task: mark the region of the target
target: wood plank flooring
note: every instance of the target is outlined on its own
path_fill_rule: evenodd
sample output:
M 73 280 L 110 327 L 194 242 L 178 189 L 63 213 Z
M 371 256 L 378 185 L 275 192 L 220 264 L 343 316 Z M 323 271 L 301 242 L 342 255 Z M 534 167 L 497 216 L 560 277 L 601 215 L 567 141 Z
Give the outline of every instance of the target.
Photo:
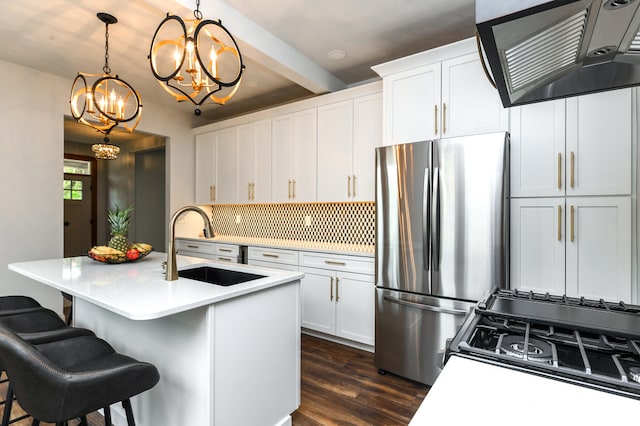
M 407 425 L 409 421 L 426 395 L 428 387 L 389 374 L 379 375 L 373 361 L 373 354 L 306 335 L 302 335 L 301 370 L 301 406 L 292 414 L 293 426 L 316 426 L 347 425 L 362 426 L 367 425 L 384 426 Z M 89 426 L 104 426 L 104 420 L 100 414 L 92 413 L 88 419 Z M 27 426 L 31 424 L 31 419 L 13 423 L 17 426 Z M 17 417 L 22 413 L 17 406 L 12 413 L 13 417 Z M 6 385 L 1 385 L 0 391 L 4 397 Z M 75 421 L 69 425 L 76 425 Z

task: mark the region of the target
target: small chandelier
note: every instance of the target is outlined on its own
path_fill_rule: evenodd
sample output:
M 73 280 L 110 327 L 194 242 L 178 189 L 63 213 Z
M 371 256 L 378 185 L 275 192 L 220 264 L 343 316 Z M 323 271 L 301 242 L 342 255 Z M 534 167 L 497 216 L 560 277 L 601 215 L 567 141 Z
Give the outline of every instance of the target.
M 105 143 L 96 144 L 92 145 L 92 151 L 94 152 L 97 159 L 102 159 L 109 160 L 116 159 L 120 151 L 120 147 L 113 145 L 108 142 L 108 138 L 105 138 Z
M 201 2 L 197 0 L 193 19 L 184 19 L 168 13 L 156 30 L 151 43 L 149 57 L 152 73 L 163 88 L 179 102 L 188 100 L 196 106 L 195 115 L 201 115 L 199 107 L 208 99 L 219 105 L 224 105 L 237 91 L 245 68 L 239 49 L 233 37 L 219 20 L 204 20 L 199 8 Z
M 117 23 L 117 19 L 112 15 L 105 13 L 97 13 L 97 17 L 105 24 L 105 64 L 103 68 L 103 74 L 92 74 L 79 72 L 72 85 L 70 100 L 71 113 L 74 119 L 105 134 L 104 143 L 93 145 L 92 149 L 96 154 L 96 158 L 103 159 L 115 159 L 120 151 L 118 147 L 110 144 L 108 136 L 111 130 L 121 123 L 131 133 L 137 126 L 141 118 L 142 106 L 140 98 L 136 91 L 125 81 L 119 78 L 118 75 L 112 76 L 108 62 L 109 56 L 109 38 L 108 25 Z M 90 87 L 87 82 L 87 78 L 95 79 Z M 131 127 L 126 123 L 132 123 Z

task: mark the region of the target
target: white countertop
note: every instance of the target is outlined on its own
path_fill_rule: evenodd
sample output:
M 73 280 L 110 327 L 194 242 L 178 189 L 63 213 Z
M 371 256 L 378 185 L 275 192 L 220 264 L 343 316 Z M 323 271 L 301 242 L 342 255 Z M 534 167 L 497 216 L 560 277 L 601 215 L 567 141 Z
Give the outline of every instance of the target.
M 640 400 L 620 396 L 564 382 L 456 356 L 451 356 L 410 423 L 410 426 L 433 425 L 452 425 L 497 426 L 502 425 L 537 426 L 541 424 L 556 425 L 576 425 L 637 424 L 640 418 Z
M 303 273 L 258 268 L 249 266 L 215 262 L 191 257 L 177 256 L 178 269 L 182 269 L 209 264 L 220 268 L 264 275 L 265 278 L 225 287 L 183 278 L 167 282 L 160 263 L 167 259 L 164 253 L 152 252 L 143 259 L 135 262 L 118 264 L 104 264 L 93 260 L 86 256 L 14 263 L 9 265 L 9 269 L 23 275 L 99 306 L 133 320 L 147 320 L 163 317 L 297 280 L 303 277 Z
M 180 236 L 179 238 L 184 240 L 201 241 L 211 241 L 217 243 L 222 243 L 262 247 L 287 249 L 330 253 L 371 257 L 375 256 L 375 246 L 371 245 L 347 244 L 331 243 L 295 240 L 291 240 L 267 238 L 219 235 L 213 238 L 191 237 Z

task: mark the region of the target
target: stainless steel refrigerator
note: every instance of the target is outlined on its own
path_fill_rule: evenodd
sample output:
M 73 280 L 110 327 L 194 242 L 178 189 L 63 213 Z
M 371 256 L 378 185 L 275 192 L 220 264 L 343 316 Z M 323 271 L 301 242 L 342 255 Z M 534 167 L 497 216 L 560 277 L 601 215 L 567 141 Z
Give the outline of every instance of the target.
M 441 357 L 448 338 L 452 338 L 465 316 L 484 292 L 496 286 L 504 288 L 508 286 L 508 190 L 508 159 L 509 135 L 503 132 L 382 147 L 376 149 L 376 294 L 375 363 L 382 372 L 390 372 L 431 386 L 441 370 Z

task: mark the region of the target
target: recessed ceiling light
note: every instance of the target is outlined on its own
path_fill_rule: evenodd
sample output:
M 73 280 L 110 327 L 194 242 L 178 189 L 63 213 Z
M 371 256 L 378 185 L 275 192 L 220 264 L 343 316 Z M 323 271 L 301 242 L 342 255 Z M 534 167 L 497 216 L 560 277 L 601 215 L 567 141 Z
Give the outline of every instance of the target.
M 333 60 L 341 60 L 345 58 L 346 58 L 346 52 L 342 50 L 338 49 L 328 52 L 328 57 Z

